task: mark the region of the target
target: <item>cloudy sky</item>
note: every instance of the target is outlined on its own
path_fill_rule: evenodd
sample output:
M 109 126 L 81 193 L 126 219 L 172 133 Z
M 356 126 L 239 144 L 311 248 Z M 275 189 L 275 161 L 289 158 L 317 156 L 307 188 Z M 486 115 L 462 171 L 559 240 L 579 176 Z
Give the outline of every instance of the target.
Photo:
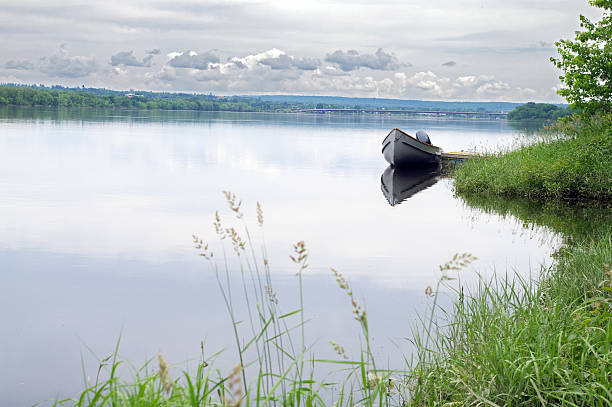
M 330 95 L 437 100 L 563 101 L 556 94 L 559 73 L 548 60 L 556 53 L 553 43 L 560 38 L 572 38 L 580 13 L 596 19 L 600 16 L 585 0 L 337 0 L 199 0 L 63 0 L 0 0 L 0 82 L 57 84 L 126 89 L 202 92 L 221 94 L 279 94 Z

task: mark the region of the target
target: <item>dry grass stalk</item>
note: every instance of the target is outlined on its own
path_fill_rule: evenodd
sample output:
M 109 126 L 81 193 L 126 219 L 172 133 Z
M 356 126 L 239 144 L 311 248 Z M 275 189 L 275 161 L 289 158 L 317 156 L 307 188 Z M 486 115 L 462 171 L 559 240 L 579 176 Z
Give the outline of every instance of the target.
M 215 211 L 215 220 L 213 223 L 213 225 L 217 234 L 218 235 L 220 240 L 224 240 L 226 237 L 225 233 L 225 229 L 222 226 L 220 218 L 218 211 Z
M 301 274 L 303 270 L 308 267 L 307 261 L 308 257 L 308 252 L 304 241 L 300 241 L 293 245 L 294 251 L 295 256 L 291 255 L 289 256 L 293 262 L 299 265 L 298 274 Z
M 168 377 L 168 367 L 161 353 L 158 354 L 159 374 L 160 380 L 163 390 L 169 394 L 172 388 L 173 384 L 172 380 Z
M 349 359 L 345 352 L 344 348 L 337 343 L 331 340 L 328 341 L 333 348 L 334 350 L 337 354 L 345 359 Z
M 367 373 L 367 380 L 366 384 L 368 388 L 368 389 L 373 390 L 378 384 L 381 380 L 380 376 L 375 373 L 371 371 Z
M 244 240 L 239 236 L 234 227 L 229 227 L 231 228 L 226 228 L 225 231 L 226 236 L 229 236 L 233 246 L 233 248 L 235 252 L 239 257 L 243 251 L 244 252 L 246 248 L 246 244 Z
M 453 258 L 444 264 L 439 266 L 441 272 L 442 271 L 459 270 L 467 266 L 478 258 L 469 253 L 456 253 Z
M 232 370 L 230 374 L 227 378 L 227 388 L 229 389 L 231 397 L 223 396 L 223 407 L 239 407 L 244 397 L 242 389 L 241 380 L 241 373 L 242 365 L 238 363 Z
M 193 241 L 194 245 L 194 248 L 200 252 L 199 255 L 203 257 L 208 260 L 211 260 L 214 256 L 213 252 L 209 250 L 208 245 L 203 243 L 202 239 L 200 239 L 198 235 L 194 234 L 192 234 Z
M 341 289 L 345 291 L 348 296 L 349 296 L 351 304 L 353 308 L 353 312 L 354 318 L 362 324 L 364 328 L 367 328 L 367 322 L 366 311 L 361 308 L 354 298 L 353 293 L 348 282 L 341 273 L 334 269 L 335 268 L 330 268 L 335 277 L 336 281 Z
M 227 191 L 222 191 L 225 196 L 226 199 L 228 204 L 231 211 L 235 213 L 237 218 L 240 219 L 243 217 L 243 213 L 240 211 L 240 207 L 242 203 L 242 201 L 241 200 L 237 202 L 237 198 L 235 194 L 231 192 Z
M 263 226 L 264 221 L 263 212 L 260 202 L 257 202 L 257 218 L 259 226 Z
M 271 287 L 269 285 L 265 285 L 264 288 L 265 291 L 268 298 L 268 299 L 271 303 L 278 304 L 278 300 L 277 293 L 273 291 Z

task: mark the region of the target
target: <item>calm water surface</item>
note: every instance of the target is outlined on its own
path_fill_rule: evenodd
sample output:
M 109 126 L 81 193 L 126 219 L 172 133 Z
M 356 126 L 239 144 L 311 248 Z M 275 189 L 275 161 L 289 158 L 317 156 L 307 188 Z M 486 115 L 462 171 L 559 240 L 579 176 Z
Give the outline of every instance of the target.
M 216 242 L 212 221 L 217 209 L 228 226 L 233 221 L 221 191 L 232 190 L 243 200 L 243 211 L 257 241 L 261 239 L 255 213 L 256 201 L 262 202 L 265 218 L 265 239 L 279 300 L 290 309 L 297 304 L 295 266 L 289 259 L 293 243 L 304 239 L 310 252 L 309 267 L 304 277 L 309 340 L 320 357 L 332 357 L 329 338 L 343 345 L 350 356 L 357 356 L 359 327 L 351 317 L 351 306 L 336 285 L 328 267 L 337 268 L 353 285 L 357 298 L 367 306 L 376 353 L 392 367 L 408 347 L 411 329 L 430 303 L 423 291 L 440 277 L 438 266 L 458 252 L 470 252 L 480 259 L 457 276 L 466 287 L 475 284 L 478 274 L 507 273 L 536 274 L 558 243 L 557 236 L 543 228 L 525 229 L 518 219 L 484 214 L 471 208 L 453 194 L 452 181 L 442 178 L 398 205 L 390 206 L 381 190 L 381 176 L 387 166 L 380 152 L 380 142 L 394 126 L 412 133 L 421 128 L 428 130 L 433 142 L 448 151 L 476 148 L 489 149 L 511 146 L 518 135 L 503 121 L 447 121 L 368 117 L 174 112 L 170 113 L 47 112 L 7 109 L 0 111 L 0 383 L 0 406 L 21 406 L 51 398 L 73 396 L 81 387 L 81 356 L 93 376 L 97 365 L 94 358 L 108 356 L 121 334 L 120 355 L 138 365 L 161 351 L 169 362 L 180 365 L 198 356 L 202 339 L 210 352 L 232 346 L 229 323 L 212 273 L 192 247 L 191 236 L 196 231 L 205 241 Z

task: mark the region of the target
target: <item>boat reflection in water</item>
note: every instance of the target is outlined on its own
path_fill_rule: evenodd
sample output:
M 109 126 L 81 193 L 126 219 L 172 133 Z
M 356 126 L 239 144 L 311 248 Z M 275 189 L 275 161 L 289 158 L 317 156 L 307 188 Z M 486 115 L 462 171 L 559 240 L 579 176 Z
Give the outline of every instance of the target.
M 381 187 L 382 191 L 390 205 L 394 206 L 413 196 L 417 193 L 435 184 L 439 180 L 441 165 L 415 168 L 399 168 L 391 166 L 386 168 L 381 177 Z

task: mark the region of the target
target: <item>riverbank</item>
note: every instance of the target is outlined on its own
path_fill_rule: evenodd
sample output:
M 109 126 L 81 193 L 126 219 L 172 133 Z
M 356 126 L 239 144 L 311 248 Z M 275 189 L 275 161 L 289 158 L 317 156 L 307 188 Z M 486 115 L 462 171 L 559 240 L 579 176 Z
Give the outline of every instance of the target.
M 608 115 L 584 120 L 575 119 L 550 129 L 549 135 L 539 143 L 523 146 L 516 150 L 470 161 L 456 170 L 456 193 L 470 205 L 502 214 L 510 213 L 528 223 L 542 224 L 563 235 L 566 243 L 556 254 L 557 263 L 549 269 L 543 270 L 538 282 L 502 279 L 483 283 L 477 291 L 456 304 L 447 330 L 436 337 L 434 357 L 423 362 L 416 371 L 412 389 L 415 405 L 525 405 L 611 406 L 612 400 L 612 279 L 612 238 L 609 201 L 612 195 L 612 137 L 612 118 Z M 559 215 L 547 216 L 547 199 L 571 201 Z M 572 219 L 581 215 L 589 219 L 590 230 L 575 229 Z M 579 201 L 597 201 L 601 203 L 599 217 L 584 207 Z M 512 204 L 517 197 L 534 200 L 539 209 L 534 211 L 525 206 Z
M 522 204 L 526 201 L 499 198 L 491 200 L 476 196 L 461 196 L 469 205 L 504 215 L 510 214 L 532 224 L 545 225 L 562 234 L 567 243 L 556 254 L 557 264 L 542 271 L 538 282 L 502 278 L 482 283 L 478 290 L 456 304 L 449 320 L 449 328 L 438 336 L 432 348 L 436 350 L 435 355 L 415 370 L 412 391 L 415 405 L 550 405 L 611 406 L 612 361 L 612 273 L 610 269 L 612 258 L 611 208 L 604 206 L 593 212 L 587 207 L 574 209 L 572 205 Z M 577 226 L 574 217 L 588 217 L 590 230 Z
M 480 194 L 537 199 L 592 200 L 612 200 L 612 115 L 608 114 L 586 119 L 574 119 L 554 126 L 548 129 L 548 134 L 537 144 L 526 144 L 513 151 L 503 152 L 472 160 L 461 166 L 455 173 L 455 188 L 457 193 Z

